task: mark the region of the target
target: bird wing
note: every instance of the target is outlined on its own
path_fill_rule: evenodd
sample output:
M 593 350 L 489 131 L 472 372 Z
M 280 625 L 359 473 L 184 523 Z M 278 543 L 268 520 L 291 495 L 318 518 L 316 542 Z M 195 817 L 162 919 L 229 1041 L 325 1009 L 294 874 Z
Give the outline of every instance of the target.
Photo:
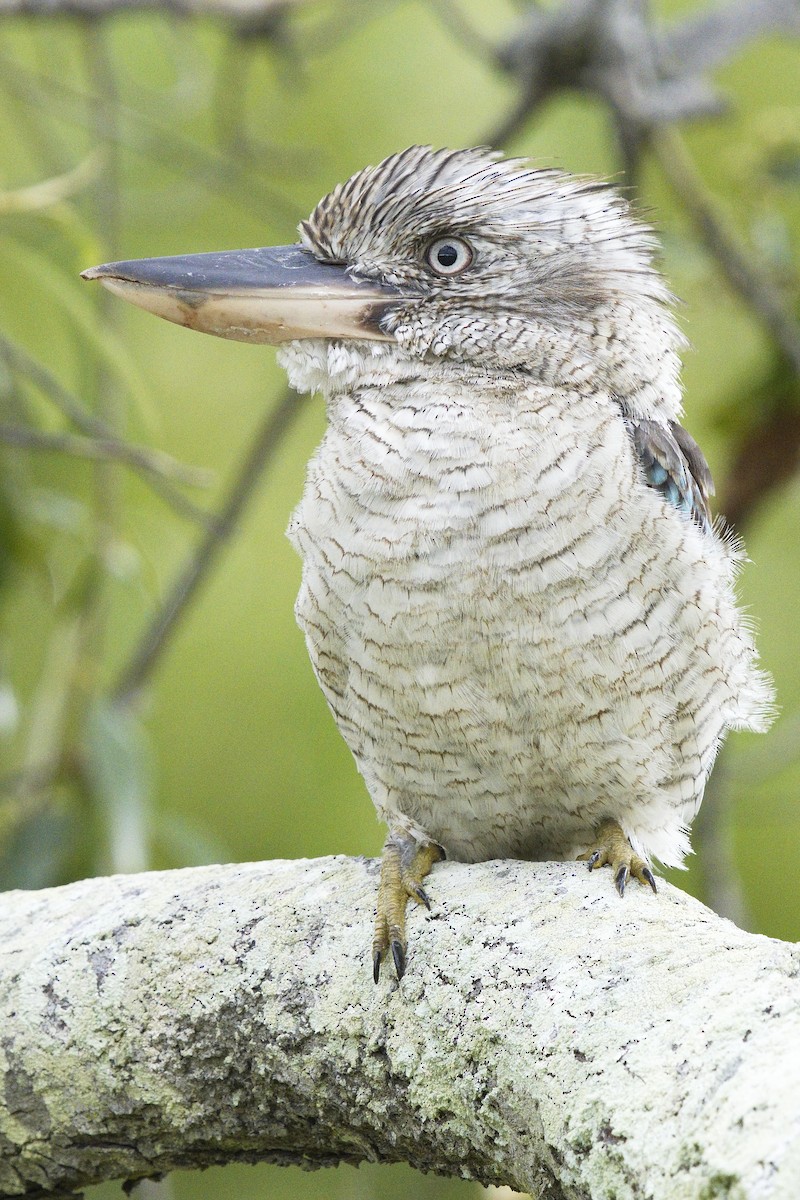
M 626 422 L 648 484 L 659 491 L 667 501 L 692 518 L 706 531 L 711 530 L 711 516 L 708 497 L 714 494 L 714 486 L 708 465 L 700 448 L 691 436 L 676 421 L 665 422 L 642 418 L 627 418 Z

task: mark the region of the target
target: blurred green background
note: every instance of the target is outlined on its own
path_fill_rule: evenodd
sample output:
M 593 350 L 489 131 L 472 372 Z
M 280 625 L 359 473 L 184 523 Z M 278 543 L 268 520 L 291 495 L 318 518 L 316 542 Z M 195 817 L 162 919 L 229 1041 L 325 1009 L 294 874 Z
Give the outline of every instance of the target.
M 510 35 L 524 4 L 337 3 L 284 4 L 265 28 L 234 31 L 222 20 L 184 20 L 154 13 L 118 15 L 100 24 L 64 18 L 6 17 L 0 26 L 0 584 L 0 887 L 39 887 L 94 873 L 262 858 L 378 853 L 383 837 L 368 796 L 317 688 L 292 611 L 300 566 L 283 533 L 325 420 L 320 399 L 297 398 L 297 418 L 209 578 L 179 623 L 137 708 L 117 709 L 107 699 L 175 576 L 202 536 L 199 522 L 162 495 L 164 484 L 209 513 L 218 510 L 257 429 L 284 393 L 273 350 L 197 336 L 144 315 L 79 280 L 80 269 L 112 259 L 285 242 L 321 195 L 356 169 L 414 141 L 457 146 L 480 143 L 514 103 L 515 87 L 482 49 Z M 777 682 L 781 715 L 767 738 L 733 736 L 714 790 L 751 928 L 786 939 L 800 937 L 800 806 L 800 620 L 800 486 L 795 476 L 757 507 L 745 530 L 749 558 L 739 589 L 757 624 L 762 658 Z M 715 78 L 732 103 L 727 114 L 685 127 L 686 144 L 723 214 L 781 286 L 797 313 L 800 230 L 800 58 L 796 44 L 774 36 L 742 51 Z M 639 196 L 664 239 L 663 270 L 683 302 L 679 318 L 693 346 L 685 357 L 687 423 L 720 479 L 732 470 L 737 446 L 779 393 L 786 409 L 800 409 L 798 394 L 760 322 L 726 286 L 656 166 L 645 158 Z M 474 1186 L 423 1178 L 401 1167 L 302 1173 L 263 1167 L 175 1175 L 166 1186 L 177 1196 L 441 1196 Z M 620 167 L 604 111 L 588 97 L 565 95 L 552 103 L 505 148 L 571 170 L 615 176 Z M 168 471 L 135 473 L 115 456 L 100 464 L 86 457 L 88 430 L 66 416 L 58 385 L 112 434 L 210 472 L 204 488 L 186 487 Z M 674 880 L 713 901 L 716 888 L 696 839 L 699 856 Z M 659 10 L 667 18 L 692 7 L 677 0 Z M 12 445 L 20 429 L 34 432 L 34 446 Z

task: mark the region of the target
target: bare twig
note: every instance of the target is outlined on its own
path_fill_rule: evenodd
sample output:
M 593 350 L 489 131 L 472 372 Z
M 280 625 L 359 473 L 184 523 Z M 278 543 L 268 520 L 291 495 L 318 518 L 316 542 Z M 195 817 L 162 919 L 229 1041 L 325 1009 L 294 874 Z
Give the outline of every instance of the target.
M 120 462 L 133 467 L 147 479 L 151 489 L 162 495 L 176 513 L 209 530 L 217 528 L 215 518 L 172 487 L 158 473 L 158 456 L 150 451 L 114 438 L 89 438 L 63 433 L 50 433 L 26 427 L 0 423 L 0 442 L 18 448 L 51 453 L 61 453 L 95 462 Z
M 622 144 L 633 146 L 644 130 L 659 124 L 672 123 L 719 110 L 720 104 L 713 87 L 699 75 L 690 75 L 664 56 L 661 39 L 646 0 L 566 0 L 556 8 L 532 6 L 498 54 L 498 64 L 517 80 L 521 95 L 513 110 L 488 137 L 491 142 L 502 142 L 520 129 L 526 120 L 549 96 L 572 89 L 596 96 L 613 114 L 616 130 L 624 129 Z
M 0 441 L 9 445 L 43 451 L 63 453 L 96 461 L 119 461 L 136 468 L 145 474 L 154 474 L 162 478 L 176 476 L 185 482 L 189 476 L 196 485 L 199 477 L 207 481 L 208 473 L 185 467 L 164 455 L 164 462 L 158 452 L 110 436 L 86 437 L 65 433 L 47 432 L 26 427 L 0 423 Z
M 501 120 L 477 140 L 481 144 L 496 146 L 504 146 L 521 132 L 542 105 L 548 93 L 547 88 L 539 79 L 526 81 L 512 107 Z
M 517 134 L 551 96 L 572 89 L 597 97 L 611 113 L 627 185 L 633 181 L 647 134 L 696 117 L 720 113 L 725 104 L 713 83 L 702 73 L 733 56 L 746 42 L 767 31 L 800 32 L 800 5 L 797 0 L 732 0 L 668 28 L 654 18 L 648 0 L 564 0 L 558 7 L 531 5 L 511 37 L 492 58 L 518 82 L 518 97 L 510 112 L 482 140 L 501 145 Z
M 4 426 L 0 440 L 19 447 L 67 453 L 94 460 L 115 458 L 137 472 L 144 480 L 177 514 L 206 528 L 213 526 L 213 517 L 186 497 L 174 486 L 172 481 L 194 487 L 209 487 L 214 475 L 206 469 L 182 464 L 163 451 L 134 444 L 115 436 L 112 427 L 105 421 L 89 412 L 71 392 L 46 368 L 0 333 L 0 355 L 14 372 L 26 378 L 78 428 L 85 434 L 86 438 L 76 438 L 66 434 L 45 433 L 19 427 Z
M 772 32 L 780 32 L 792 35 L 800 35 L 800 5 L 797 0 L 729 0 L 729 3 L 718 3 L 689 16 L 676 26 L 663 32 L 661 39 L 663 56 L 683 73 L 707 70 L 728 61 L 737 51 L 762 35 Z
M 763 381 L 742 398 L 754 416 L 744 431 L 733 434 L 734 453 L 727 471 L 718 488 L 720 510 L 737 530 L 743 530 L 766 498 L 793 478 L 800 464 L 800 378 L 782 356 L 765 375 Z M 737 407 L 733 396 L 732 407 Z
M 265 211 L 296 220 L 296 210 L 280 193 L 266 184 L 263 175 L 263 157 L 255 163 L 209 150 L 176 132 L 174 126 L 154 118 L 134 107 L 118 103 L 119 119 L 134 128 L 120 137 L 126 149 L 177 172 L 190 172 L 194 181 L 210 189 L 222 192 L 244 210 L 262 218 Z M 26 111 L 37 105 L 47 110 L 48 119 L 52 120 L 53 105 L 57 104 L 59 117 L 79 127 L 92 127 L 84 109 L 89 98 L 81 89 L 70 85 L 66 80 L 21 66 L 12 56 L 0 53 L 0 69 L 3 86 L 17 98 Z M 278 152 L 268 146 L 268 151 L 273 155 Z
M 692 221 L 701 239 L 720 267 L 730 285 L 745 301 L 765 325 L 796 373 L 800 375 L 800 326 L 780 291 L 742 243 L 735 231 L 725 219 L 701 179 L 680 137 L 673 131 L 661 129 L 650 134 L 649 143 L 665 175 Z
M 437 15 L 441 23 L 454 40 L 472 54 L 479 61 L 490 64 L 496 61 L 498 48 L 491 40 L 487 38 L 470 22 L 454 0 L 428 0 L 428 5 Z
M 114 436 L 110 427 L 88 411 L 80 402 L 58 379 L 52 372 L 37 361 L 19 346 L 0 333 L 0 354 L 12 370 L 30 380 L 76 427 L 89 436 L 102 438 Z
M 112 700 L 123 706 L 134 701 L 146 683 L 157 661 L 165 649 L 187 607 L 212 569 L 223 547 L 234 531 L 266 468 L 302 407 L 294 393 L 287 390 L 257 432 L 245 456 L 226 500 L 219 512 L 214 524 L 185 564 L 152 621 L 145 631 L 112 690 Z

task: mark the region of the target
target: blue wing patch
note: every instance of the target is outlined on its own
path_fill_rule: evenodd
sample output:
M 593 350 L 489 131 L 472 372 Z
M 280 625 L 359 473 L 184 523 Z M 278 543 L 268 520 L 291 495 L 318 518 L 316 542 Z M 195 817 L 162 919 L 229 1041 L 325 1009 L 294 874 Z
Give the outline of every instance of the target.
M 706 531 L 710 531 L 712 522 L 708 498 L 715 493 L 713 481 L 703 453 L 692 437 L 676 421 L 663 422 L 650 419 L 627 418 L 626 422 L 648 484 L 660 492 L 668 502 L 694 520 Z

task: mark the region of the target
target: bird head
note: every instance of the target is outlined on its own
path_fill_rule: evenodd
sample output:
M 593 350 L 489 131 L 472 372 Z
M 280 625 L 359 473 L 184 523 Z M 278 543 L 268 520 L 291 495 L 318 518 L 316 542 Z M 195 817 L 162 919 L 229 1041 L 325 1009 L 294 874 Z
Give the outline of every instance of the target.
M 641 399 L 638 406 L 645 415 L 665 390 L 673 396 L 666 407 L 678 407 L 676 347 L 681 340 L 668 310 L 669 294 L 652 264 L 654 235 L 631 215 L 628 203 L 608 186 L 549 169 L 536 169 L 487 149 L 450 151 L 414 146 L 360 171 L 324 197 L 300 227 L 299 245 L 108 264 L 83 273 L 142 307 L 191 328 L 238 340 L 291 344 L 283 356 L 289 368 L 315 360 L 317 375 L 334 375 L 332 348 L 353 350 L 348 376 L 352 383 L 353 361 L 397 360 L 460 363 L 483 372 L 520 370 L 551 386 L 599 386 Z

